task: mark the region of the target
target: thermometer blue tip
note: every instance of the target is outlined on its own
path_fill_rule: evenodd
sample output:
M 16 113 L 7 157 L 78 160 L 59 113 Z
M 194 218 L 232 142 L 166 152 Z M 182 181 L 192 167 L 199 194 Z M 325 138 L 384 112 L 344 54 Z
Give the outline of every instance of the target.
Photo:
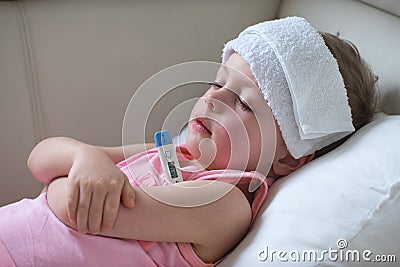
M 157 147 L 165 145 L 172 144 L 172 139 L 170 134 L 168 130 L 161 130 L 163 131 L 159 131 L 154 134 L 154 139 Z

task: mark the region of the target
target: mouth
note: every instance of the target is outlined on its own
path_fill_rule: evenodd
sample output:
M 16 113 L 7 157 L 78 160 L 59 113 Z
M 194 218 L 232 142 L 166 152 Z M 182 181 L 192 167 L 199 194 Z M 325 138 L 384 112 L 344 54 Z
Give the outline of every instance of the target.
M 192 126 L 196 131 L 201 133 L 204 134 L 211 135 L 211 132 L 206 118 L 198 117 L 196 117 L 192 122 Z

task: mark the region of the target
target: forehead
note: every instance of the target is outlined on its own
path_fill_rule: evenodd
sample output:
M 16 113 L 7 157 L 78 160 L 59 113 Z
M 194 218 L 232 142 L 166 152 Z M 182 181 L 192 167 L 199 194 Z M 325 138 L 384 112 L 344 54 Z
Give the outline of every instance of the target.
M 251 107 L 255 115 L 273 117 L 272 112 L 265 99 L 261 89 L 260 89 L 256 80 L 250 68 L 250 66 L 239 54 L 234 52 L 228 58 L 225 63 L 226 66 L 222 65 L 219 71 L 223 68 L 229 77 L 233 79 L 233 82 L 238 83 L 237 85 L 243 89 L 236 92 L 241 95 Z M 234 88 L 231 83 L 229 88 Z
M 245 99 L 248 104 L 257 104 L 257 106 L 264 107 L 266 103 L 264 96 L 261 90 L 258 86 L 257 82 L 250 68 L 250 65 L 237 53 L 232 53 L 228 58 L 224 64 L 220 68 L 218 72 L 229 79 L 226 81 L 229 88 L 239 94 Z M 256 109 L 252 110 L 256 112 Z
M 250 79 L 258 88 L 258 84 L 250 68 L 250 66 L 238 53 L 234 52 L 228 58 L 225 63 L 225 64 L 229 68 L 239 76 L 240 73 L 244 74 L 245 77 L 240 77 L 244 80 Z M 227 68 L 227 67 L 226 67 L 222 65 L 222 68 Z

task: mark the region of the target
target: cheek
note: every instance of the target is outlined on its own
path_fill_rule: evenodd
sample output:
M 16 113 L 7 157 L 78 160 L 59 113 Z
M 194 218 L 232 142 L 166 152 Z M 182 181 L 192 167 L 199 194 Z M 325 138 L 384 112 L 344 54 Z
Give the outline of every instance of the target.
M 252 144 L 252 148 L 254 152 L 252 155 L 251 164 L 252 162 L 251 168 L 260 172 L 266 175 L 269 173 L 273 161 L 274 161 L 277 142 L 276 133 L 276 127 L 274 123 L 268 123 L 268 127 L 263 127 L 262 132 L 260 128 L 258 136 L 259 137 L 255 136 L 251 139 L 258 141 L 253 143 Z
M 249 136 L 247 127 L 243 127 L 243 124 L 238 125 L 231 122 L 226 122 L 225 125 L 228 128 L 222 129 L 212 137 L 216 144 L 217 148 L 217 157 L 216 162 L 220 168 L 240 169 L 243 170 L 245 169 L 248 163 L 251 152 L 252 135 Z
M 230 159 L 231 151 L 231 146 L 230 137 L 228 133 L 225 129 L 221 128 L 217 129 L 219 130 L 213 133 L 212 139 L 215 145 L 216 149 L 216 153 L 215 158 L 210 168 L 215 169 L 225 169 L 228 165 Z
M 247 166 L 247 170 L 255 170 L 257 166 L 259 163 L 261 151 L 261 136 L 259 130 L 256 132 L 252 133 L 249 135 L 250 143 L 250 152 L 249 161 Z

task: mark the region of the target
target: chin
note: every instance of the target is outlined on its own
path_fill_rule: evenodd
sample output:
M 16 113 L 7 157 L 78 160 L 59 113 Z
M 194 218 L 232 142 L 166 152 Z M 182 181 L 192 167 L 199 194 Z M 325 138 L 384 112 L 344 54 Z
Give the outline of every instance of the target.
M 199 147 L 199 143 L 198 142 L 194 142 L 190 136 L 189 132 L 187 137 L 185 145 L 186 145 L 186 148 L 191 155 L 192 156 L 195 158 L 201 157 L 200 156 L 200 152 L 198 148 Z

